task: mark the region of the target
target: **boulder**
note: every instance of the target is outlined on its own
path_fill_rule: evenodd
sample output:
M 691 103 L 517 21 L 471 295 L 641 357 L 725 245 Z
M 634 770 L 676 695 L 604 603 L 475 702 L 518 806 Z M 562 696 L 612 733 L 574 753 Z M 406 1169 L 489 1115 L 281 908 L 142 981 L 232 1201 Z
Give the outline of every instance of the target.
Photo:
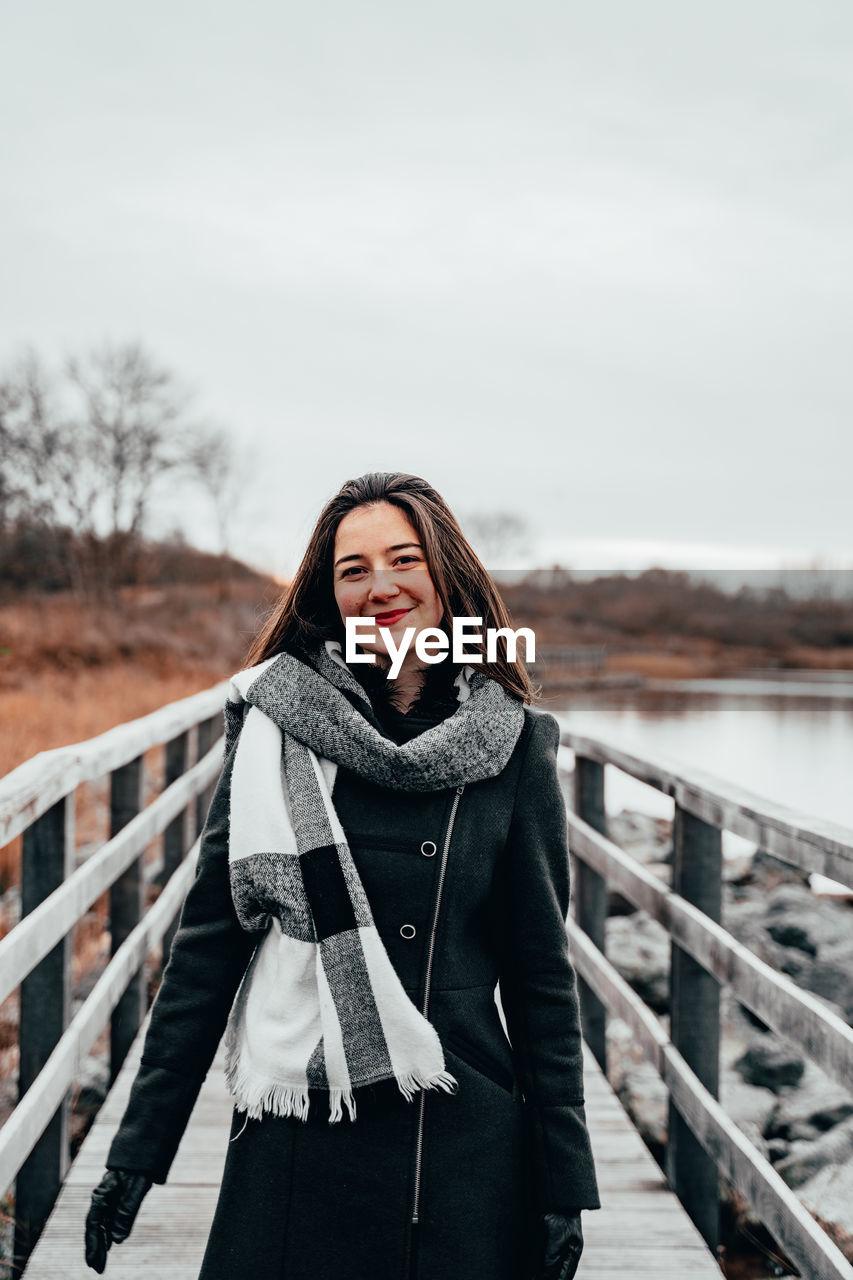
M 774 1138 L 765 1141 L 765 1147 L 766 1157 L 771 1163 L 775 1164 L 786 1157 L 789 1153 L 791 1148 L 790 1144 L 782 1139 Z
M 785 884 L 775 888 L 766 897 L 766 927 L 776 941 L 786 946 L 794 946 L 813 955 L 822 955 L 824 947 L 853 942 L 853 914 L 846 905 L 815 898 L 808 887 L 796 884 Z M 792 940 L 783 941 L 786 937 Z
M 672 860 L 672 821 L 631 810 L 622 810 L 618 815 L 608 815 L 607 822 L 608 838 L 643 864 L 669 864 Z
M 669 1002 L 669 973 L 671 944 L 667 930 L 643 911 L 636 911 L 631 914 L 606 920 L 606 953 L 609 960 L 640 997 L 656 1012 L 667 1011 Z
M 737 901 L 727 902 L 722 913 L 722 923 L 735 939 L 760 959 L 779 971 L 786 957 L 786 949 L 775 942 L 765 927 L 766 909 L 766 900 L 762 897 L 750 897 Z
M 719 1101 L 730 1118 L 749 1136 L 757 1135 L 758 1140 L 755 1144 L 763 1151 L 765 1127 L 777 1104 L 776 1094 L 768 1088 L 744 1082 L 738 1071 L 730 1068 L 722 1068 L 720 1075 Z
M 783 1091 L 777 1099 L 763 1130 L 765 1137 L 782 1139 L 789 1142 L 797 1138 L 816 1137 L 853 1115 L 853 1095 L 810 1061 L 806 1059 L 804 1073 L 797 1088 Z
M 654 1067 L 646 1060 L 626 1072 L 618 1096 L 644 1140 L 654 1147 L 664 1148 L 667 1138 L 669 1101 L 667 1089 Z
M 797 1085 L 804 1074 L 805 1062 L 799 1050 L 773 1033 L 756 1036 L 744 1052 L 733 1064 L 734 1068 L 748 1084 L 761 1086 L 777 1093 L 783 1088 Z
M 802 967 L 795 979 L 799 985 L 838 1007 L 847 1023 L 853 1026 L 853 941 L 847 946 L 837 946 L 830 948 L 807 966 Z
M 774 1167 L 791 1188 L 801 1187 L 820 1173 L 853 1161 L 853 1115 L 812 1142 L 798 1142 L 793 1144 L 790 1153 Z M 824 1205 L 820 1210 L 821 1216 L 834 1221 Z
M 797 1194 L 807 1209 L 824 1224 L 830 1227 L 830 1234 L 844 1251 L 849 1260 L 853 1260 L 853 1189 L 853 1156 L 843 1162 L 829 1165 L 818 1171 L 798 1188 Z
M 606 1026 L 606 1053 L 608 1081 L 613 1089 L 618 1094 L 629 1071 L 646 1060 L 644 1055 L 631 1028 L 622 1018 L 608 1016 Z

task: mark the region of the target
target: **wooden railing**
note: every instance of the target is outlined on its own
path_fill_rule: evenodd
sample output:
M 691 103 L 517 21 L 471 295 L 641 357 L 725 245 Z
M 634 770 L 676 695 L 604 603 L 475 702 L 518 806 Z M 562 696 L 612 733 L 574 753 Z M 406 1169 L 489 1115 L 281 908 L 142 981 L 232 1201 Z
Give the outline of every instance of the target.
M 0 942 L 0 1004 L 20 986 L 18 1103 L 0 1132 L 0 1194 L 15 1182 L 15 1267 L 24 1265 L 51 1210 L 68 1169 L 71 1088 L 83 1060 L 109 1021 L 110 1027 L 110 1076 L 113 1081 L 146 1013 L 144 961 L 159 942 L 167 959 L 178 915 L 192 878 L 200 831 L 221 762 L 221 735 L 226 682 L 82 743 L 41 753 L 0 780 L 0 848 L 22 832 L 21 919 Z M 71 1017 L 72 929 L 105 891 L 109 891 L 110 961 L 73 1019 Z M 110 775 L 110 839 L 75 868 L 74 813 L 77 786 Z M 157 745 L 165 748 L 165 789 L 146 807 L 144 753 Z M 145 865 L 145 850 L 162 833 L 163 858 Z M 164 887 L 146 911 L 146 886 L 154 879 Z
M 853 1088 L 853 1030 L 814 996 L 759 959 L 721 926 L 723 829 L 741 835 L 784 862 L 853 886 L 853 831 L 788 809 L 697 769 L 689 769 L 660 757 L 640 756 L 574 732 L 562 721 L 560 765 L 568 771 L 573 751 L 573 811 L 568 815 L 570 848 L 574 857 L 573 914 L 568 926 L 579 983 L 584 1034 L 602 1069 L 606 1071 L 606 1013 L 623 1018 L 667 1087 L 670 1101 L 666 1166 L 667 1178 L 711 1248 L 718 1244 L 720 1173 L 734 1186 L 808 1280 L 853 1280 L 853 1268 L 773 1167 L 724 1112 L 718 1101 L 721 984 L 727 984 L 735 998 L 847 1089 Z M 671 938 L 670 1033 L 604 956 L 608 890 L 614 889 L 665 927 Z M 674 798 L 672 887 L 606 838 L 604 766 L 608 764 Z
M 625 1019 L 670 1092 L 667 1176 L 712 1249 L 717 1243 L 720 1172 L 738 1189 L 809 1280 L 853 1280 L 853 1269 L 789 1188 L 719 1106 L 718 1089 L 720 984 L 727 982 L 735 997 L 848 1089 L 853 1081 L 853 1030 L 815 998 L 753 955 L 721 927 L 721 830 L 742 834 L 781 861 L 853 885 L 853 831 L 786 809 L 695 769 L 627 752 L 565 729 L 560 765 L 573 764 L 574 812 L 569 813 L 569 840 L 575 861 L 574 918 L 567 921 L 579 982 L 585 1036 L 602 1068 L 606 1068 L 606 1013 Z M 20 1267 L 35 1243 L 68 1170 L 70 1090 L 81 1063 L 109 1021 L 110 1070 L 113 1080 L 144 1016 L 144 959 L 162 941 L 164 959 L 194 870 L 198 835 L 221 763 L 223 684 L 75 746 L 42 753 L 0 781 L 0 847 L 23 832 L 21 919 L 0 943 L 0 1004 L 20 985 L 19 1102 L 0 1132 L 0 1192 L 15 1182 L 16 1260 Z M 672 939 L 670 1035 L 605 957 L 607 889 L 612 888 L 664 925 Z M 674 798 L 674 881 L 671 888 L 606 838 L 604 764 L 610 764 Z M 111 960 L 81 1008 L 70 1018 L 72 930 L 102 893 L 110 891 Z M 74 800 L 79 783 L 110 776 L 110 840 L 75 869 Z M 157 745 L 165 748 L 165 790 L 144 807 L 144 753 Z M 145 849 L 162 833 L 163 860 L 145 865 Z M 146 912 L 145 885 L 156 878 L 164 888 Z

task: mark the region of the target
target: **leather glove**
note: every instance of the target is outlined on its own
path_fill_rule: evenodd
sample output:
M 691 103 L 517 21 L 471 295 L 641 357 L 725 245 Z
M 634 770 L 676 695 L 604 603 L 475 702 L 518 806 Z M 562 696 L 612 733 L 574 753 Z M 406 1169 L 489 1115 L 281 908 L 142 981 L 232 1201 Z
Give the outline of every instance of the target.
M 582 1235 L 580 1211 L 574 1216 L 565 1216 L 554 1213 L 546 1214 L 541 1222 L 544 1232 L 544 1246 L 542 1267 L 535 1280 L 573 1280 L 577 1271 L 584 1244 Z
M 112 1243 L 122 1243 L 129 1235 L 143 1198 L 152 1185 L 152 1179 L 145 1173 L 109 1169 L 91 1195 L 91 1205 L 85 1223 L 85 1259 L 88 1266 L 99 1273 L 104 1273 L 108 1251 Z

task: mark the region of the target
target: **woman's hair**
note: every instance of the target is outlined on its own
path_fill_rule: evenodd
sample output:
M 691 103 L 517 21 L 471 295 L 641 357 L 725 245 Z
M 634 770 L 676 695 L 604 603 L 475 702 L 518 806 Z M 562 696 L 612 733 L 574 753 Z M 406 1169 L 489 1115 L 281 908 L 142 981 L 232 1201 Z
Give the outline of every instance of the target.
M 373 472 L 347 482 L 324 507 L 309 540 L 302 562 L 250 647 L 245 665 L 252 666 L 287 649 L 305 650 L 327 639 L 345 641 L 345 630 L 334 594 L 333 569 L 334 544 L 338 525 L 349 512 L 366 505 L 387 502 L 401 509 L 417 532 L 436 591 L 444 608 L 444 618 L 481 617 L 483 630 L 511 627 L 511 620 L 493 580 L 466 539 L 450 509 L 434 488 L 417 476 L 396 472 Z M 541 691 L 533 686 L 523 660 L 508 661 L 505 638 L 498 637 L 496 662 L 486 663 L 484 646 L 466 640 L 466 649 L 483 653 L 483 664 L 476 664 L 526 704 L 537 700 Z

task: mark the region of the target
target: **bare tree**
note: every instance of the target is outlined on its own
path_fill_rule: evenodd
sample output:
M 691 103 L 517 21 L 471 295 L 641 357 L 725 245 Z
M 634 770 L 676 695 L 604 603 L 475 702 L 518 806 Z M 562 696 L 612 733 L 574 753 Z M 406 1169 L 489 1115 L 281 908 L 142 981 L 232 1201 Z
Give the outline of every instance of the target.
M 163 475 L 184 463 L 188 445 L 195 442 L 196 425 L 187 420 L 188 393 L 179 387 L 173 373 L 157 365 L 137 342 L 117 347 L 106 346 L 83 359 L 71 358 L 67 366 L 68 377 L 81 398 L 79 429 L 95 452 L 97 467 L 104 484 L 103 498 L 108 515 L 107 533 L 141 535 L 154 486 Z
M 221 554 L 229 554 L 232 522 L 241 494 L 243 478 L 230 437 L 224 429 L 210 428 L 199 434 L 187 452 L 186 465 L 191 475 L 198 483 L 209 499 L 214 516 Z
M 246 492 L 245 463 L 239 462 L 230 437 L 224 429 L 209 428 L 199 434 L 187 454 L 186 464 L 191 476 L 196 480 L 210 501 L 217 530 L 220 552 L 223 557 L 230 554 L 232 523 Z M 219 584 L 219 594 L 222 599 L 229 593 L 229 578 L 223 564 Z
M 472 512 L 462 520 L 464 531 L 487 568 L 501 568 L 501 560 L 527 552 L 529 548 L 529 527 L 525 519 L 512 511 L 500 510 L 491 512 Z
M 217 434 L 189 416 L 189 397 L 172 372 L 158 364 L 137 341 L 101 347 L 84 355 L 69 358 L 60 376 L 49 376 L 33 351 L 27 354 L 0 385 L 0 444 L 4 445 L 3 486 L 26 496 L 27 512 L 72 531 L 76 560 L 74 582 L 84 590 L 97 590 L 131 578 L 152 495 L 165 476 L 189 465 L 189 459 Z

